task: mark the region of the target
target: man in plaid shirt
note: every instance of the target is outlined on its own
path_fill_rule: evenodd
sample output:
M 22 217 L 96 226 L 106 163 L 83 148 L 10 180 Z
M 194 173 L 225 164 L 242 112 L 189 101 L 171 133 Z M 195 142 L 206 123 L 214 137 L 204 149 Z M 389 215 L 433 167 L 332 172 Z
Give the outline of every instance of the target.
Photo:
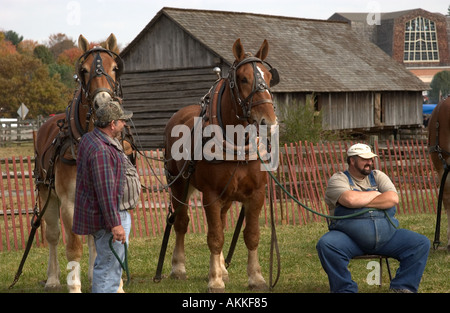
M 135 207 L 139 198 L 140 184 L 138 173 L 125 154 L 117 137 L 122 131 L 128 119 L 132 117 L 132 112 L 123 111 L 118 103 L 113 101 L 100 107 L 96 112 L 97 119 L 94 130 L 84 135 L 81 140 L 78 148 L 77 163 L 77 175 L 73 230 L 76 234 L 85 235 L 93 235 L 97 252 L 93 273 L 92 292 L 117 292 L 120 286 L 122 271 L 120 264 L 113 255 L 108 242 L 112 236 L 114 242 L 113 246 L 119 257 L 123 260 L 125 251 L 123 243 L 127 242 L 131 226 L 131 219 L 128 210 Z

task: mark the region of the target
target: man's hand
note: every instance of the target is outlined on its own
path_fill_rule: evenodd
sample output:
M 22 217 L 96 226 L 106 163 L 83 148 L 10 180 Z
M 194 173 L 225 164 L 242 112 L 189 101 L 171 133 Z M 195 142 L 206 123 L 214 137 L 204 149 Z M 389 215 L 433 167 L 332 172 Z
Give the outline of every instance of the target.
M 124 229 L 122 225 L 119 225 L 112 228 L 111 231 L 113 235 L 113 242 L 118 241 L 122 243 L 123 245 L 126 241 L 126 235 Z

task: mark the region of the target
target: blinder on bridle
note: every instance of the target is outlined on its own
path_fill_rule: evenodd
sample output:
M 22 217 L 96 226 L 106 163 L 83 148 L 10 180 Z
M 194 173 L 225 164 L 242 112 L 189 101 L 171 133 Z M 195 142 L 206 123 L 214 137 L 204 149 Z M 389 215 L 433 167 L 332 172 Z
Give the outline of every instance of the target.
M 78 79 L 80 79 L 81 85 L 84 92 L 87 98 L 89 98 L 89 91 L 91 81 L 94 77 L 105 76 L 111 89 L 104 88 L 100 88 L 96 90 L 94 94 L 90 96 L 92 100 L 98 92 L 106 92 L 110 93 L 114 97 L 122 97 L 122 91 L 120 81 L 120 77 L 123 71 L 124 66 L 123 61 L 120 56 L 116 53 L 112 51 L 105 49 L 101 47 L 95 47 L 87 51 L 78 59 L 75 66 L 77 73 Z M 116 80 L 113 79 L 105 70 L 103 66 L 103 60 L 101 56 L 101 52 L 106 53 L 114 59 L 117 65 L 116 74 Z M 91 67 L 89 78 L 87 82 L 85 81 L 84 76 L 82 65 L 88 56 L 93 53 L 95 53 Z
M 246 120 L 250 117 L 250 113 L 252 106 L 254 106 L 265 103 L 272 103 L 273 95 L 269 88 L 276 86 L 280 81 L 280 77 L 276 68 L 273 68 L 269 63 L 256 57 L 250 56 L 245 58 L 239 62 L 235 62 L 229 71 L 229 77 L 231 92 L 234 102 L 239 104 L 241 106 L 244 116 L 242 117 L 236 116 L 242 120 Z M 253 84 L 252 91 L 245 99 L 242 99 L 237 85 L 236 78 L 236 72 L 239 67 L 250 62 L 253 68 L 254 76 L 254 80 Z M 262 63 L 268 66 L 271 74 L 270 87 L 266 83 L 260 72 L 256 67 L 256 63 Z M 264 99 L 253 102 L 253 96 L 258 92 L 263 92 L 268 91 L 271 96 L 271 99 Z

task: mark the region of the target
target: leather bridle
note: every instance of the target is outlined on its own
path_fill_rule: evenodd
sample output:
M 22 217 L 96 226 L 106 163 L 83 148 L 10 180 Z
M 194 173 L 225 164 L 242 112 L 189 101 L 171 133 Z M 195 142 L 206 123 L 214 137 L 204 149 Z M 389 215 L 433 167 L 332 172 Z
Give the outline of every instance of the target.
M 252 107 L 266 103 L 273 103 L 273 95 L 269 88 L 272 87 L 279 83 L 279 78 L 278 71 L 267 62 L 253 56 L 249 56 L 238 62 L 234 62 L 229 71 L 228 78 L 230 86 L 233 102 L 241 107 L 243 114 L 243 116 L 236 115 L 239 120 L 249 120 Z M 241 66 L 250 62 L 253 68 L 254 77 L 252 91 L 244 100 L 239 91 L 236 75 L 237 69 Z M 257 63 L 265 63 L 270 69 L 269 71 L 272 76 L 269 87 L 257 67 Z M 270 99 L 261 99 L 253 102 L 253 98 L 256 93 L 266 91 L 271 95 Z
M 119 55 L 109 50 L 105 49 L 101 47 L 95 47 L 87 51 L 77 60 L 76 67 L 77 73 L 81 83 L 81 87 L 84 94 L 87 99 L 91 102 L 92 98 L 93 100 L 97 94 L 101 92 L 106 92 L 110 94 L 112 98 L 122 98 L 122 90 L 120 82 L 120 76 L 123 71 L 123 62 Z M 101 56 L 101 52 L 106 53 L 113 58 L 117 64 L 116 75 L 116 80 L 113 79 L 105 70 L 103 66 L 103 60 Z M 90 85 L 93 78 L 102 76 L 105 76 L 110 88 L 99 88 L 95 90 L 92 94 L 89 94 Z M 87 81 L 85 81 L 84 76 L 82 65 L 88 56 L 93 53 L 95 53 L 91 66 L 89 77 Z

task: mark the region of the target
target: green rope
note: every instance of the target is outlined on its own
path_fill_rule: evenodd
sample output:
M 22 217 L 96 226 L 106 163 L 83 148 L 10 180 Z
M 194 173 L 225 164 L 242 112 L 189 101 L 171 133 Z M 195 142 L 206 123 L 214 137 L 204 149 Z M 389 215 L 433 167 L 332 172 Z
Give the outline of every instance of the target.
M 124 261 L 120 260 L 120 259 L 112 245 L 113 237 L 112 235 L 109 241 L 109 246 L 114 256 L 115 256 L 123 270 L 126 272 L 127 278 L 126 285 L 128 285 L 130 281 L 130 274 L 128 264 L 128 253 L 127 244 L 125 241 L 124 246 L 125 252 Z

